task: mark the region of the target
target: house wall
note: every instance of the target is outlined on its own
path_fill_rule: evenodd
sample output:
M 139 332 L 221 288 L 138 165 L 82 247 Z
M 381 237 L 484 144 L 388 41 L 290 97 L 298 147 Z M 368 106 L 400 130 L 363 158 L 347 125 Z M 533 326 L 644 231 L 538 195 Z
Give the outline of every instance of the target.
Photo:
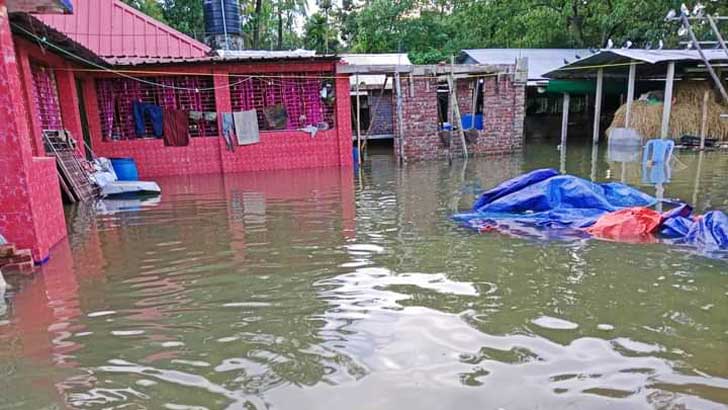
M 141 178 L 180 174 L 222 173 L 335 166 L 351 166 L 352 162 L 349 84 L 347 78 L 337 78 L 335 82 L 336 94 L 335 125 L 333 129 L 318 132 L 313 138 L 306 132 L 295 130 L 261 131 L 260 143 L 236 147 L 235 152 L 226 151 L 224 141 L 220 136 L 191 138 L 190 145 L 185 147 L 165 147 L 163 141 L 158 139 L 138 139 L 118 141 L 103 141 L 102 137 L 98 103 L 94 80 L 107 74 L 90 76 L 84 80 L 84 91 L 93 149 L 98 156 L 135 158 Z M 335 62 L 308 62 L 288 63 L 219 64 L 168 66 L 152 68 L 141 68 L 137 70 L 171 72 L 188 75 L 216 74 L 214 78 L 216 107 L 218 112 L 232 112 L 228 74 L 293 73 L 334 72 Z M 218 123 L 218 129 L 222 131 L 222 126 Z
M 32 109 L 27 100 L 23 60 L 19 58 L 10 28 L 5 2 L 0 0 L 0 193 L 0 232 L 9 241 L 22 248 L 32 249 L 34 260 L 41 261 L 48 257 L 50 248 L 66 235 L 66 228 L 59 186 L 55 169 L 55 161 L 38 155 L 42 148 L 33 129 Z
M 484 130 L 477 131 L 475 141 L 467 144 L 469 155 L 504 154 L 520 151 L 523 147 L 523 132 L 525 112 L 525 82 L 514 82 L 513 77 L 514 65 L 498 67 L 503 70 L 503 74 L 483 77 L 484 83 L 481 89 L 483 96 Z M 413 87 L 409 87 L 410 78 L 403 76 L 401 80 L 403 97 L 404 160 L 427 160 L 447 158 L 448 150 L 441 140 L 438 131 L 437 96 L 437 79 L 414 77 Z M 462 79 L 457 81 L 458 105 L 462 116 L 472 111 L 472 92 L 476 79 Z M 458 133 L 454 131 L 450 153 L 456 157 L 462 155 L 462 144 Z M 399 154 L 399 138 L 395 138 L 395 155 Z M 398 129 L 400 125 L 396 120 L 394 128 Z M 393 97 L 394 102 L 396 110 L 396 97 Z

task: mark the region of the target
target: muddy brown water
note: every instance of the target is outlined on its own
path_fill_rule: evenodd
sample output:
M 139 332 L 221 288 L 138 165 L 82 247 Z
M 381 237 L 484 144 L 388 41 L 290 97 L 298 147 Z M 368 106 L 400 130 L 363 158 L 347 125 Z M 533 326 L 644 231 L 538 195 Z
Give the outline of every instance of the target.
M 595 240 L 547 242 L 467 232 L 450 223 L 447 216 L 470 205 L 478 191 L 537 167 L 559 167 L 559 154 L 552 143 L 530 143 L 523 155 L 441 163 L 417 163 L 398 168 L 389 155 L 371 155 L 360 174 L 348 170 L 320 169 L 219 176 L 184 176 L 158 179 L 164 193 L 159 201 L 106 201 L 93 208 L 68 208 L 69 238 L 54 249 L 52 259 L 33 280 L 11 280 L 15 287 L 0 301 L 0 409 L 454 409 L 726 409 L 728 405 L 728 261 L 709 258 L 662 244 L 623 244 Z M 695 202 L 697 209 L 728 209 L 728 154 L 678 153 L 664 196 Z M 639 164 L 610 163 L 603 147 L 593 163 L 591 147 L 576 144 L 567 151 L 567 171 L 602 181 L 622 179 L 653 194 L 656 187 L 644 180 Z

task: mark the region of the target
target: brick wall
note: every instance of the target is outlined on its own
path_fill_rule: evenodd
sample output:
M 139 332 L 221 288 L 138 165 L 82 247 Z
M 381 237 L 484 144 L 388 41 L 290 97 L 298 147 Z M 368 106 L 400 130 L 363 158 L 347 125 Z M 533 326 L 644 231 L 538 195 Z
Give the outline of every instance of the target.
M 513 81 L 514 65 L 497 66 L 504 74 L 482 77 L 483 83 L 478 92 L 483 92 L 484 130 L 478 132 L 474 142 L 468 144 L 468 151 L 471 155 L 502 154 L 515 152 L 523 149 L 523 125 L 525 114 L 525 83 Z M 410 78 L 404 75 L 401 79 L 403 96 L 404 142 L 404 156 L 406 161 L 441 159 L 447 158 L 448 150 L 438 134 L 437 91 L 437 83 L 436 79 L 414 78 L 414 87 L 410 88 Z M 458 105 L 462 116 L 472 111 L 472 96 L 474 84 L 479 79 L 463 79 L 456 81 Z M 450 151 L 454 157 L 462 156 L 462 144 L 458 133 L 454 131 Z M 395 155 L 399 155 L 399 140 L 395 137 Z M 395 129 L 399 128 L 395 114 Z M 394 105 L 396 111 L 396 97 L 393 97 Z

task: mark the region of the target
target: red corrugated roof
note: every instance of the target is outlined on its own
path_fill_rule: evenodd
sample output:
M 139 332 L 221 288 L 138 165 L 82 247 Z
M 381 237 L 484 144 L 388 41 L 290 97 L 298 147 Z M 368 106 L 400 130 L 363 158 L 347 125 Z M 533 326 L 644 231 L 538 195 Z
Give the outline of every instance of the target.
M 74 15 L 38 15 L 39 19 L 95 53 L 111 64 L 115 64 L 120 59 L 127 63 L 143 62 L 148 63 L 156 59 L 163 60 L 197 58 L 207 55 L 211 50 L 208 46 L 154 19 L 118 0 L 74 0 Z

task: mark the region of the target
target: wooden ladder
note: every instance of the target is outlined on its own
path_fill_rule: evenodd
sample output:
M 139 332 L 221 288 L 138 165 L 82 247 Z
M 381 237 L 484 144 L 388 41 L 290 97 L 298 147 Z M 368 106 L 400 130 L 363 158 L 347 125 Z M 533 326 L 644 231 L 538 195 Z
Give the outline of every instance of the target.
M 75 148 L 72 138 L 63 131 L 44 131 L 43 137 L 47 154 L 56 158 L 60 184 L 62 189 L 71 202 L 84 201 L 92 200 L 98 197 L 100 192 L 99 188 L 91 179 L 87 166 L 87 161 L 79 156 Z

